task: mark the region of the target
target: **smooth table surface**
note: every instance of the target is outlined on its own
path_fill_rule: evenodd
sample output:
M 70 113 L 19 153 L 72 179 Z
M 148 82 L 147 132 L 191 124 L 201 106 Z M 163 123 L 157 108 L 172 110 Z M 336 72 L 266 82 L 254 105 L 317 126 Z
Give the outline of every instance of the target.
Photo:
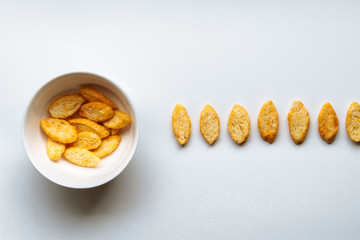
M 360 101 L 360 1 L 301 1 L 297 3 L 281 1 L 99 1 L 0 1 L 0 65 L 1 93 L 0 148 L 2 164 L 0 170 L 0 239 L 297 239 L 360 239 L 360 145 L 354 143 L 346 136 L 345 123 L 346 110 L 352 101 Z M 47 181 L 31 164 L 22 145 L 21 122 L 27 105 L 33 94 L 49 80 L 62 74 L 77 71 L 91 72 L 125 84 L 137 107 L 140 127 L 140 138 L 138 148 L 132 161 L 122 174 L 109 183 L 95 189 L 81 190 L 68 189 Z M 308 136 L 304 143 L 298 146 L 293 143 L 289 135 L 286 116 L 293 100 L 301 100 L 310 112 L 311 121 Z M 280 118 L 279 133 L 274 143 L 270 145 L 261 139 L 257 130 L 256 119 L 262 104 L 272 98 L 278 110 Z M 227 119 L 232 107 L 236 102 L 247 108 L 251 121 L 251 133 L 247 142 L 240 147 L 232 141 L 227 131 Z M 317 115 L 325 101 L 331 102 L 339 117 L 340 125 L 337 139 L 330 145 L 321 140 L 317 131 Z M 179 147 L 171 130 L 171 113 L 176 103 L 184 103 L 192 120 L 192 134 L 186 147 Z M 220 138 L 210 147 L 201 136 L 198 123 L 201 110 L 205 104 L 211 104 L 219 114 L 221 125 Z

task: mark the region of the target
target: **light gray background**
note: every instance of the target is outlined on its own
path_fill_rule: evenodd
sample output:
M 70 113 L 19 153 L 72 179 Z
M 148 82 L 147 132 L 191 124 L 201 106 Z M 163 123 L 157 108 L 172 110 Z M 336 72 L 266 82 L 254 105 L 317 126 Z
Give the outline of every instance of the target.
M 241 239 L 360 239 L 360 146 L 349 141 L 344 127 L 347 108 L 353 100 L 360 101 L 360 1 L 354 1 L 222 1 L 6 1 L 0 0 L 0 55 L 1 107 L 0 228 L 0 239 Z M 37 172 L 28 159 L 22 144 L 21 131 L 21 120 L 31 96 L 47 81 L 62 74 L 75 71 L 85 71 L 99 74 L 125 84 L 136 105 L 141 129 L 139 145 L 132 162 L 120 176 L 104 186 L 87 190 L 75 190 L 64 188 L 50 182 Z M 310 112 L 311 122 L 308 137 L 302 145 L 296 146 L 289 137 L 286 118 L 291 102 L 296 99 L 301 100 Z M 273 99 L 280 116 L 280 129 L 276 141 L 271 145 L 261 140 L 257 130 L 256 120 L 260 107 L 268 99 Z M 226 128 L 228 115 L 234 103 L 241 103 L 248 111 L 252 122 L 250 138 L 240 147 L 232 142 Z M 322 104 L 330 100 L 338 114 L 341 126 L 335 142 L 328 146 L 317 134 L 317 116 Z M 186 147 L 179 147 L 171 131 L 171 113 L 176 103 L 184 103 L 193 122 L 192 135 Z M 209 146 L 201 137 L 198 124 L 200 112 L 205 104 L 212 104 L 220 116 L 221 132 L 216 144 Z

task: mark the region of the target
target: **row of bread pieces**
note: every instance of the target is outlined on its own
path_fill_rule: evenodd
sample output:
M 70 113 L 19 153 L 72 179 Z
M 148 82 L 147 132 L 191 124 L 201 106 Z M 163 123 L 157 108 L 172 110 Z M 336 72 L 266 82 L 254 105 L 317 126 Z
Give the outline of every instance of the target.
M 294 101 L 288 114 L 289 133 L 294 142 L 298 144 L 305 140 L 308 130 L 310 122 L 309 113 L 301 101 Z M 233 140 L 239 144 L 243 143 L 248 137 L 250 133 L 250 119 L 246 109 L 235 103 L 230 113 L 228 121 L 228 130 Z M 261 137 L 267 142 L 272 143 L 275 139 L 278 131 L 279 119 L 277 111 L 273 102 L 269 100 L 261 108 L 258 118 L 258 127 Z M 322 139 L 328 143 L 332 143 L 337 134 L 339 124 L 337 116 L 331 104 L 327 102 L 323 106 L 318 117 L 318 130 Z M 209 144 L 213 144 L 219 135 L 220 127 L 219 117 L 211 105 L 206 105 L 201 113 L 200 120 L 200 130 L 203 137 Z M 187 141 L 191 133 L 191 122 L 184 105 L 177 104 L 172 115 L 172 125 L 175 136 L 180 145 L 184 145 Z M 357 102 L 353 102 L 348 109 L 346 120 L 346 127 L 349 138 L 356 142 L 360 142 L 360 106 Z
M 117 148 L 122 138 L 117 134 L 120 129 L 130 124 L 131 118 L 125 113 L 119 110 L 114 102 L 98 91 L 92 88 L 84 87 L 79 90 L 78 94 L 70 94 L 61 96 L 55 100 L 49 105 L 48 110 L 51 116 L 50 118 L 42 119 L 40 123 L 42 129 L 48 137 L 47 146 L 47 154 L 50 159 L 56 161 L 63 155 L 70 162 L 83 167 L 96 167 L 100 161 L 101 158 L 111 153 Z

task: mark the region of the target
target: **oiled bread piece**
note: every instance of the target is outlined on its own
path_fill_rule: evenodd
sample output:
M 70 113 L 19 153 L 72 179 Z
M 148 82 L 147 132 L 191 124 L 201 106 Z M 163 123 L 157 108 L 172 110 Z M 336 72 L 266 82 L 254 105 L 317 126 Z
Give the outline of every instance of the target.
M 88 101 L 91 102 L 101 102 L 106 104 L 112 108 L 113 109 L 117 109 L 117 107 L 115 103 L 100 92 L 92 88 L 88 87 L 84 87 L 79 90 L 79 94 Z
M 338 131 L 339 125 L 338 118 L 336 113 L 332 106 L 329 102 L 326 102 L 321 109 L 321 110 L 318 117 L 318 128 L 319 134 L 323 140 L 330 144 L 331 143 L 332 143 L 336 136 Z
M 92 132 L 80 132 L 78 135 L 78 139 L 74 142 L 70 144 L 70 147 L 75 147 L 84 148 L 90 150 L 95 149 L 99 147 L 101 143 L 101 139 L 96 133 Z
M 346 121 L 346 125 L 347 133 L 351 140 L 352 140 L 355 142 L 360 142 L 360 105 L 356 102 L 354 101 L 350 106 L 347 112 Z
M 232 138 L 236 143 L 240 144 L 244 142 L 248 137 L 250 133 L 250 119 L 248 114 L 245 108 L 244 108 L 238 104 L 235 104 L 232 109 L 229 116 L 228 123 L 228 130 Z
M 310 120 L 309 114 L 302 102 L 298 101 L 293 101 L 292 106 L 288 115 L 289 132 L 291 137 L 296 144 L 298 144 L 304 141 L 307 135 L 308 129 L 309 128 Z
M 262 138 L 266 141 L 270 143 L 272 143 L 275 139 L 278 132 L 278 128 L 279 122 L 278 113 L 275 107 L 275 106 L 271 100 L 269 100 L 263 104 L 258 117 L 258 126 L 259 132 Z
M 47 147 L 47 154 L 50 159 L 54 161 L 56 161 L 61 158 L 61 157 L 65 150 L 66 146 L 65 144 L 54 141 L 49 137 L 48 136 Z
M 110 135 L 117 135 L 119 133 L 120 129 L 109 129 Z
M 66 121 L 61 119 L 53 118 L 48 118 L 40 120 L 40 124 L 42 129 L 48 137 L 57 142 L 64 143 L 64 144 L 71 143 L 77 140 L 78 136 L 78 134 L 75 128 Z
M 100 145 L 97 149 L 93 150 L 93 153 L 97 156 L 101 158 L 102 157 L 104 157 L 116 150 L 119 145 L 121 141 L 121 137 L 118 135 L 112 135 L 107 138 L 103 139 Z
M 83 117 L 91 120 L 95 122 L 102 122 L 107 120 L 113 117 L 114 113 L 113 109 L 109 106 L 103 103 L 99 102 L 90 102 L 81 106 L 80 110 L 78 111 L 79 115 Z
M 127 125 L 131 123 L 131 119 L 129 115 L 128 116 L 125 112 L 118 110 L 114 110 L 114 114 L 112 118 L 102 123 L 108 128 L 115 129 L 120 129 L 127 126 Z
M 200 130 L 204 138 L 209 144 L 213 144 L 218 137 L 219 137 L 220 125 L 219 117 L 211 105 L 206 105 L 202 111 L 201 113 L 200 120 Z
M 188 140 L 190 136 L 191 132 L 191 121 L 186 109 L 183 105 L 179 104 L 177 104 L 174 109 L 172 115 L 172 124 L 173 132 L 175 135 L 177 140 L 180 145 L 184 145 Z
M 98 157 L 92 152 L 84 148 L 70 147 L 65 150 L 64 157 L 70 162 L 79 166 L 91 168 L 89 167 L 96 167 L 100 162 L 101 161 L 99 157 Z
M 66 118 L 72 115 L 76 112 L 78 111 L 78 110 L 85 101 L 85 99 L 79 95 L 75 94 L 71 94 L 67 95 L 61 96 L 52 102 L 49 106 L 48 110 L 51 116 L 55 118 Z
M 110 134 L 109 130 L 105 128 L 105 127 L 94 122 L 88 119 L 82 118 L 77 118 L 73 119 L 70 119 L 69 122 L 72 126 L 74 126 L 77 132 L 91 132 L 95 133 L 100 136 L 101 139 L 108 137 Z

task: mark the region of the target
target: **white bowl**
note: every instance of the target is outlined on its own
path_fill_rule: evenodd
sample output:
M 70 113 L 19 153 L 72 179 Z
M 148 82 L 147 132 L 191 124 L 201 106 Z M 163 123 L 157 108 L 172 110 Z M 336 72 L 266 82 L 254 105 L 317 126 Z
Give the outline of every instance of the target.
M 53 182 L 66 187 L 75 188 L 89 188 L 101 185 L 111 180 L 121 173 L 131 160 L 135 151 L 138 142 L 139 128 L 137 117 L 133 104 L 124 89 L 117 84 L 109 80 L 94 74 L 84 73 L 70 73 L 56 78 L 44 85 L 33 97 L 27 109 L 23 122 L 23 141 L 28 156 L 34 166 L 40 173 Z M 78 166 L 69 162 L 63 157 L 56 162 L 49 159 L 47 155 L 46 148 L 47 137 L 42 130 L 40 126 L 40 120 L 49 117 L 48 108 L 49 104 L 56 98 L 62 95 L 70 93 L 76 93 L 82 86 L 89 86 L 98 90 L 114 101 L 118 105 L 119 109 L 129 114 L 132 120 L 131 125 L 121 130 L 120 135 L 122 139 L 118 148 L 111 154 L 103 158 L 96 168 L 87 168 Z

